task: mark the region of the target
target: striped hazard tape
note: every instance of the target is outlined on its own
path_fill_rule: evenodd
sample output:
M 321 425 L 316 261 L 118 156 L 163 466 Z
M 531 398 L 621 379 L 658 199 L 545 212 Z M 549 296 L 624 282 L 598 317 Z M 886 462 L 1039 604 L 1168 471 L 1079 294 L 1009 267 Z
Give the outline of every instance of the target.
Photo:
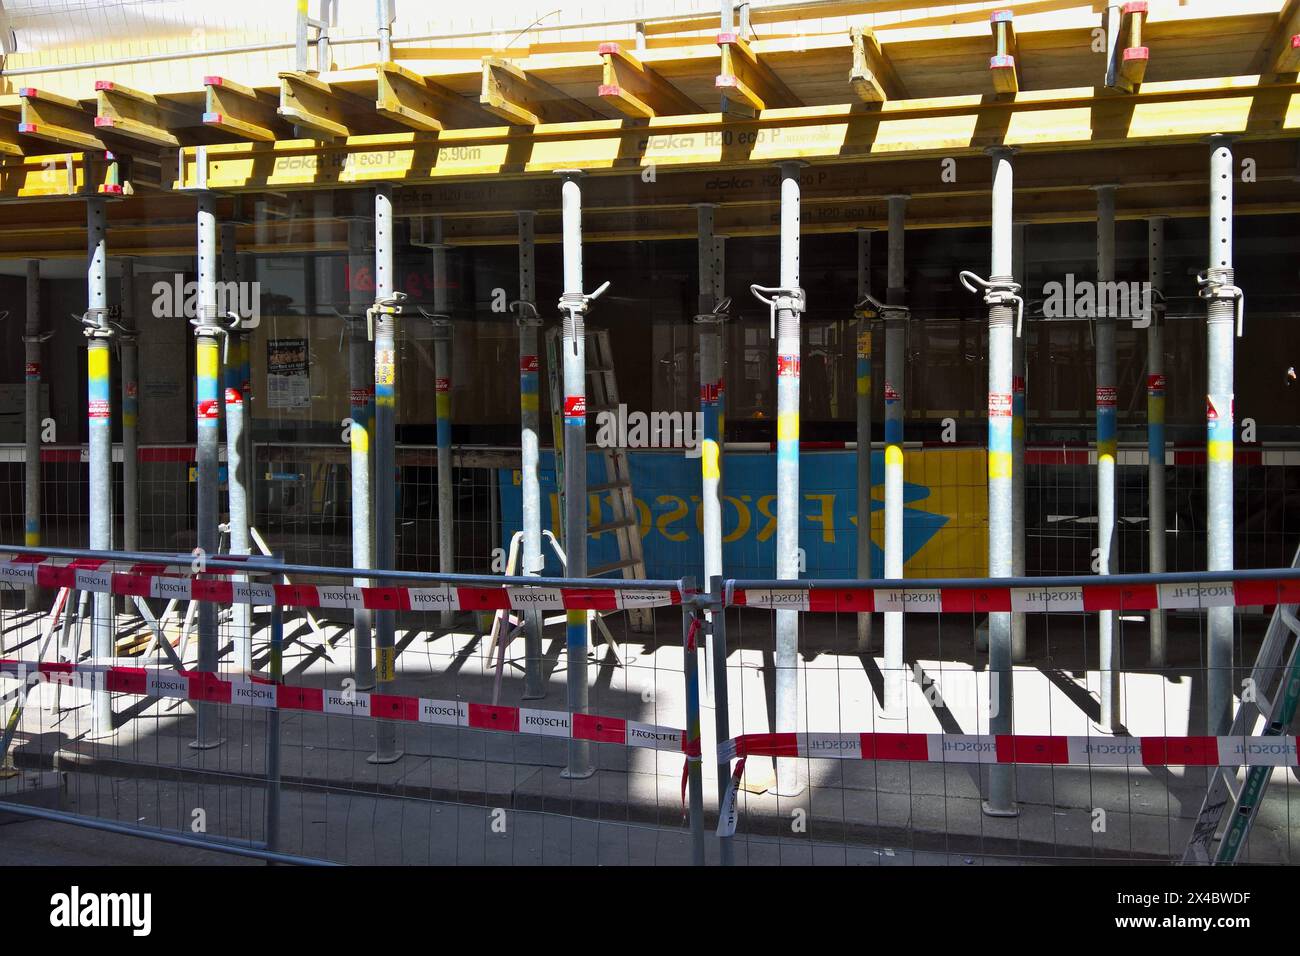
M 538 586 L 465 587 L 445 584 L 428 587 L 358 587 L 348 584 L 329 585 L 256 583 L 230 580 L 226 571 L 218 575 L 193 575 L 176 566 L 140 564 L 128 565 L 90 559 L 36 559 L 20 556 L 0 562 L 0 581 L 18 587 L 29 585 L 52 588 L 69 587 L 86 591 L 152 598 L 312 608 L 364 608 L 376 610 L 439 610 L 487 611 L 506 610 L 581 610 L 606 611 L 681 604 L 681 593 L 675 589 L 634 587 L 602 588 L 565 588 Z
M 792 588 L 736 588 L 731 599 L 732 605 L 814 612 L 990 613 L 998 612 L 1053 613 L 1111 610 L 1196 609 L 1226 606 L 1253 606 L 1300 603 L 1300 578 L 1156 584 L 1101 584 L 1070 587 L 1000 587 L 888 588 L 811 586 Z
M 687 751 L 684 730 L 606 716 L 405 696 L 276 684 L 258 677 L 225 679 L 216 673 L 168 669 L 46 662 L 37 664 L 13 659 L 0 659 L 0 674 L 27 683 L 39 682 L 76 684 L 115 693 L 270 709 L 312 712 L 573 739 L 679 753 Z

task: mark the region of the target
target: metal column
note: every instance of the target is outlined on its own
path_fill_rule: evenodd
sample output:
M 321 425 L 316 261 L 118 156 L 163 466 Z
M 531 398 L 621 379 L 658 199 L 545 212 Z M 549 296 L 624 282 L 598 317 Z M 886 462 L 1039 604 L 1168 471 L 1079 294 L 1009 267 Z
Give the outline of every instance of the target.
M 872 390 L 873 334 L 872 323 L 874 316 L 869 299 L 871 292 L 871 230 L 860 227 L 856 230 L 857 242 L 857 311 L 858 321 L 856 340 L 856 455 L 857 475 L 856 496 L 857 530 L 856 566 L 858 578 L 865 580 L 873 577 L 871 532 L 873 395 Z M 865 654 L 871 650 L 873 619 L 871 613 L 859 613 L 857 621 L 857 651 Z
M 454 540 L 454 494 L 451 437 L 451 323 L 448 308 L 447 245 L 442 242 L 442 222 L 435 217 L 432 251 L 434 286 L 434 312 L 432 327 L 434 349 L 436 433 L 439 570 L 444 573 L 453 573 L 455 569 Z M 454 624 L 454 612 L 448 609 L 441 612 L 441 626 L 449 630 Z
M 87 199 L 87 236 L 88 250 L 87 273 L 88 307 L 83 322 L 87 340 L 89 457 L 90 549 L 110 550 L 112 546 L 112 442 L 111 353 L 109 340 L 113 332 L 108 320 L 107 279 L 106 216 L 104 199 Z M 114 655 L 114 644 L 111 594 L 95 593 L 93 597 L 92 658 L 104 664 Z M 91 737 L 102 737 L 113 733 L 110 694 L 97 682 L 91 696 Z
M 396 361 L 396 317 L 402 308 L 394 292 L 393 259 L 395 241 L 391 185 L 381 184 L 375 190 L 375 233 L 374 304 L 370 310 L 374 319 L 376 412 L 375 416 L 374 533 L 374 563 L 379 569 L 394 570 L 396 565 L 395 467 Z M 375 615 L 375 691 L 386 694 L 395 679 L 395 620 L 393 610 L 378 610 Z M 366 759 L 373 763 L 393 763 L 403 755 L 396 747 L 395 725 L 386 721 L 377 721 L 375 728 L 376 751 Z
M 884 316 L 885 336 L 885 519 L 884 578 L 898 580 L 904 577 L 903 530 L 903 479 L 904 465 L 903 442 L 906 360 L 906 326 L 908 311 L 905 302 L 904 270 L 906 194 L 888 196 L 888 278 Z M 904 667 L 904 622 L 902 612 L 885 612 L 883 717 L 899 719 L 905 716 L 905 697 L 908 675 Z
M 799 515 L 800 511 L 799 462 L 801 318 L 807 304 L 800 283 L 800 171 L 802 162 L 781 163 L 780 280 L 777 288 L 751 286 L 751 293 L 770 306 L 773 331 L 777 341 L 777 495 L 776 576 L 782 580 L 797 580 L 800 575 Z M 797 730 L 798 706 L 798 656 L 799 612 L 785 609 L 776 611 L 775 674 L 775 732 L 792 733 Z M 797 758 L 777 758 L 775 793 L 784 796 L 798 795 L 802 789 Z
M 1012 357 L 1012 575 L 1018 577 L 1025 576 L 1026 548 L 1026 433 L 1027 411 L 1025 330 L 1022 322 L 1013 338 Z M 1027 282 L 1027 269 L 1025 259 L 1025 236 L 1027 228 L 1023 223 L 1012 226 L 1012 270 L 1014 281 L 1023 292 Z M 1011 616 L 1011 651 L 1013 663 L 1027 660 L 1026 614 L 1014 611 Z
M 372 567 L 373 517 L 371 483 L 371 438 L 375 419 L 374 357 L 366 322 L 357 314 L 366 308 L 363 291 L 357 288 L 357 278 L 365 269 L 365 232 L 367 224 L 363 218 L 348 219 L 348 289 L 349 293 L 348 356 L 351 425 L 349 430 L 352 556 L 353 567 L 361 569 Z M 372 611 L 359 606 L 353 610 L 353 673 L 358 689 L 368 690 L 374 687 L 372 628 Z M 370 579 L 359 577 L 353 580 L 354 587 L 370 586 Z
M 563 291 L 559 304 L 562 317 L 564 492 L 564 543 L 567 563 L 566 577 L 579 578 L 587 576 L 587 474 L 585 316 L 590 300 L 603 291 L 604 285 L 589 297 L 583 293 L 583 275 L 580 171 L 559 171 L 562 178 Z M 573 713 L 586 713 L 588 706 L 588 673 L 589 621 L 587 611 L 566 611 L 567 707 Z M 567 766 L 561 775 L 571 778 L 585 778 L 593 774 L 588 741 L 570 740 Z
M 252 479 L 252 460 L 246 456 L 248 420 L 244 393 L 248 376 L 248 336 L 240 330 L 240 321 L 233 321 L 227 334 L 227 365 L 225 394 L 229 547 L 231 555 L 248 555 L 251 551 L 250 529 L 251 523 L 249 487 Z M 233 663 L 238 672 L 246 672 L 252 669 L 251 605 L 236 602 L 231 609 Z M 235 222 L 220 224 L 221 245 L 220 254 L 222 278 L 227 290 L 237 289 L 239 281 Z M 244 295 L 227 295 L 227 304 L 243 303 Z M 236 581 L 247 582 L 247 576 L 237 576 Z
M 1147 364 L 1148 498 L 1148 538 L 1149 572 L 1157 573 L 1166 571 L 1165 442 L 1164 304 L 1164 234 L 1166 218 L 1153 216 L 1148 222 L 1149 296 L 1144 304 L 1147 310 Z M 1149 645 L 1150 666 L 1163 668 L 1166 663 L 1166 613 L 1159 608 L 1151 610 Z
M 200 561 L 218 553 L 220 405 L 219 384 L 221 362 L 220 358 L 217 292 L 218 254 L 215 197 L 210 193 L 201 193 L 198 198 L 197 226 L 198 294 L 197 316 L 194 321 L 196 340 L 196 479 L 197 489 L 196 528 Z M 218 667 L 218 624 L 216 603 L 204 601 L 198 604 L 198 670 L 214 673 Z M 189 745 L 198 750 L 220 745 L 217 727 L 218 714 L 213 704 L 202 702 L 194 705 L 197 716 L 196 739 Z
M 1096 376 L 1096 441 L 1098 496 L 1098 574 L 1107 575 L 1117 571 L 1116 460 L 1116 378 L 1115 317 L 1108 306 L 1115 272 L 1115 185 L 1098 186 L 1097 263 L 1097 285 L 1095 326 Z M 1116 635 L 1114 611 L 1099 611 L 1098 632 L 1100 687 L 1100 711 L 1098 725 L 1105 732 L 1114 733 L 1121 719 L 1120 683 L 1121 647 Z
M 125 550 L 132 552 L 139 551 L 138 526 L 138 505 L 139 497 L 138 474 L 138 351 L 136 337 L 134 301 L 134 257 L 124 257 L 121 263 L 119 296 L 121 319 L 121 330 L 119 334 L 121 369 L 123 471 L 123 545 Z
M 984 292 L 988 310 L 988 452 L 989 578 L 1006 578 L 1013 574 L 1013 363 L 1017 310 L 1024 311 L 1014 279 L 1013 252 L 1013 178 L 1012 151 L 1005 148 L 992 149 L 993 175 L 991 229 L 991 273 Z M 1013 730 L 1011 613 L 994 611 L 989 617 L 989 734 L 1012 734 Z M 989 766 L 989 796 L 982 809 L 991 816 L 1015 816 L 1013 767 L 1005 765 Z
M 535 238 L 535 212 L 518 210 L 519 246 L 519 301 L 514 304 L 519 330 L 519 369 L 520 383 L 522 542 L 521 573 L 526 576 L 540 575 L 543 569 L 539 472 L 539 434 L 540 430 L 538 334 L 541 322 L 536 303 Z M 545 695 L 545 683 L 542 671 L 543 612 L 529 609 L 525 613 L 525 669 L 523 699 L 542 699 Z
M 1207 571 L 1231 570 L 1234 566 L 1233 515 L 1234 389 L 1234 317 L 1239 335 L 1244 303 L 1242 292 L 1234 285 L 1233 246 L 1233 177 L 1235 172 L 1231 137 L 1217 136 L 1211 138 L 1210 189 L 1210 265 L 1198 278 L 1201 297 L 1207 299 L 1207 345 L 1208 367 L 1207 412 Z M 1207 735 L 1227 734 L 1232 723 L 1234 611 L 1232 607 L 1213 607 L 1208 610 L 1207 649 Z
M 42 371 L 42 344 L 50 335 L 42 332 L 40 292 L 40 260 L 29 258 L 26 262 L 26 305 L 25 328 L 23 339 L 25 352 L 25 416 L 24 420 L 25 442 L 24 471 L 25 501 L 25 524 L 24 545 L 37 548 L 41 543 L 41 410 L 40 406 Z M 33 584 L 25 590 L 25 608 L 34 609 L 39 599 L 40 590 Z
M 715 204 L 697 204 L 697 228 L 699 287 L 696 321 L 700 328 L 699 345 L 700 412 L 702 428 L 700 443 L 702 487 L 701 499 L 704 576 L 706 582 L 722 575 L 722 436 L 719 402 L 722 390 L 721 327 L 723 316 L 718 308 L 724 297 L 715 286 L 716 248 L 714 229 Z M 703 693 L 706 705 L 711 707 L 714 699 L 713 628 L 714 610 L 704 611 L 705 624 Z

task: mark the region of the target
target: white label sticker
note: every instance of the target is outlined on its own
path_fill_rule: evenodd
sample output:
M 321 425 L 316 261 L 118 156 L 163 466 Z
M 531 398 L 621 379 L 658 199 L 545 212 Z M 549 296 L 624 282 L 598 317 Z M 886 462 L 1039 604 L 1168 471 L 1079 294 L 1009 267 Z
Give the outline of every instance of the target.
M 937 589 L 902 590 L 898 589 L 879 589 L 874 591 L 874 605 L 876 611 L 891 612 L 940 612 L 942 608 L 941 592 Z
M 564 608 L 561 589 L 555 588 L 528 587 L 511 586 L 506 588 L 512 608 L 523 610 L 527 609 L 536 610 L 560 610 Z
M 1229 737 L 1219 738 L 1218 747 L 1221 763 L 1226 766 L 1294 766 L 1297 761 L 1296 737 L 1277 736 L 1275 737 Z
M 419 720 L 423 722 L 451 726 L 468 726 L 468 706 L 466 702 L 420 698 L 419 703 Z
M 76 589 L 99 593 L 111 593 L 112 587 L 112 571 L 78 569 L 75 573 Z
M 243 680 L 231 680 L 231 704 L 264 708 L 274 708 L 276 704 L 276 692 L 275 685 Z
M 235 580 L 232 585 L 234 602 L 258 605 L 274 605 L 276 601 L 274 587 L 269 584 L 240 582 Z
M 1229 582 L 1214 582 L 1203 584 L 1159 584 L 1159 607 L 1168 609 L 1183 608 L 1202 608 L 1228 606 L 1233 606 L 1235 602 L 1233 585 Z
M 1068 739 L 1069 764 L 1121 766 L 1142 765 L 1142 751 L 1140 739 L 1131 738 L 1080 737 L 1071 735 Z
M 1011 588 L 1011 602 L 1013 611 L 1022 612 L 1057 612 L 1080 611 L 1084 609 L 1082 588 Z
M 805 589 L 747 589 L 745 593 L 747 606 L 809 611 L 809 591 Z
M 802 756 L 841 759 L 862 759 L 861 734 L 799 734 L 799 751 Z
M 459 610 L 458 594 L 451 588 L 445 585 L 431 588 L 409 588 L 409 603 L 412 610 L 432 611 L 437 610 Z
M 571 721 L 569 713 L 520 708 L 520 732 L 548 736 L 567 738 L 571 736 Z
M 360 588 L 349 586 L 317 586 L 319 606 L 324 607 L 349 608 L 360 608 L 364 606 Z
M 152 579 L 150 583 L 150 593 L 152 597 L 160 599 L 191 600 L 191 579 L 186 577 L 164 577 L 160 576 Z
M 958 735 L 928 734 L 928 748 L 931 759 L 938 759 L 950 763 L 977 763 L 988 764 L 997 762 L 996 741 L 992 735 Z
M 149 669 L 147 673 L 147 692 L 149 696 L 184 699 L 188 697 L 188 681 L 184 676 L 173 671 Z
M 672 604 L 672 592 L 668 590 L 650 589 L 621 589 L 616 592 L 616 606 L 621 609 L 628 608 L 666 606 Z
M 370 693 L 326 690 L 323 694 L 323 709 L 324 713 L 347 714 L 358 716 L 370 716 L 371 710 L 371 697 Z
M 15 584 L 35 584 L 36 578 L 36 563 L 19 563 L 5 562 L 0 564 L 0 581 Z
M 671 728 L 629 721 L 626 725 L 626 745 L 660 750 L 681 751 L 683 744 L 683 732 Z

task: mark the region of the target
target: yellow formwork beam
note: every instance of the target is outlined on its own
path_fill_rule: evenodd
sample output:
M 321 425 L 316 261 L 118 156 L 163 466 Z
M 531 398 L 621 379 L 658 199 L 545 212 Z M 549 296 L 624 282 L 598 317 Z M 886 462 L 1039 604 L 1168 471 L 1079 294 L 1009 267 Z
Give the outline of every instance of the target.
M 230 191 L 297 188 L 389 182 L 399 185 L 488 176 L 525 176 L 568 168 L 614 172 L 659 167 L 738 168 L 795 159 L 819 162 L 851 162 L 869 159 L 965 155 L 997 145 L 1046 150 L 1070 150 L 1185 142 L 1218 132 L 1263 140 L 1300 133 L 1300 82 L 1265 82 L 1256 76 L 1146 84 L 1134 95 L 1104 94 L 1094 88 L 1025 92 L 1002 98 L 978 95 L 884 102 L 872 110 L 860 105 L 768 110 L 749 120 L 732 120 L 715 113 L 652 119 L 636 126 L 620 120 L 539 125 L 529 130 L 506 127 L 356 136 L 328 145 L 309 140 L 208 146 L 208 188 Z M 177 188 L 197 186 L 196 150 L 181 148 Z
M 122 181 L 117 162 L 99 156 L 76 153 L 37 155 L 6 159 L 0 163 L 0 202 L 27 200 L 84 197 L 89 195 L 118 196 L 131 194 L 130 184 Z

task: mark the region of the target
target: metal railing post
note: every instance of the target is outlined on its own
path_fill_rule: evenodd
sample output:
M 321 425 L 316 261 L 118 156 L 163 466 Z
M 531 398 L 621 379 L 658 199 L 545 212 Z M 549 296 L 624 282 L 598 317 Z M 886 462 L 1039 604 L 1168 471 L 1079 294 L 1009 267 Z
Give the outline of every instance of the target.
M 519 334 L 519 367 L 521 430 L 522 576 L 537 576 L 543 572 L 539 462 L 540 409 L 539 400 L 539 331 L 541 320 L 536 305 L 535 212 L 517 211 L 519 235 L 519 300 L 515 305 Z M 523 699 L 542 699 L 545 695 L 545 683 L 542 671 L 543 613 L 535 610 L 524 611 L 525 627 L 525 665 Z
M 731 773 L 730 759 L 725 757 L 720 747 L 730 739 L 729 720 L 729 687 L 727 667 L 726 612 L 724 579 L 720 576 L 709 578 L 709 598 L 713 608 L 712 631 L 712 655 L 715 678 L 714 694 L 715 760 L 717 768 L 717 789 L 719 814 L 724 811 Z M 734 865 L 733 836 L 719 836 L 720 863 L 724 866 Z
M 434 348 L 437 481 L 438 555 L 440 572 L 447 573 L 455 572 L 454 535 L 454 494 L 451 429 L 452 362 L 451 358 L 452 330 L 448 308 L 447 245 L 442 242 L 442 223 L 440 218 L 434 217 L 434 242 L 431 247 L 434 283 L 434 316 L 431 324 Z M 441 626 L 446 629 L 453 627 L 455 612 L 444 609 L 441 613 Z
M 1231 136 L 1211 137 L 1210 190 L 1210 264 L 1199 278 L 1201 297 L 1207 300 L 1207 345 L 1208 367 L 1207 410 L 1207 571 L 1233 570 L 1234 564 L 1233 496 L 1234 492 L 1233 458 L 1235 434 L 1234 411 L 1234 323 L 1240 335 L 1245 297 L 1234 284 L 1233 243 L 1233 178 L 1235 174 Z M 1226 734 L 1232 723 L 1234 610 L 1230 607 L 1212 607 L 1208 610 L 1207 645 L 1207 735 Z
M 1115 317 L 1109 308 L 1115 273 L 1115 185 L 1096 186 L 1098 202 L 1097 247 L 1097 288 L 1095 325 L 1096 377 L 1096 441 L 1098 496 L 1098 574 L 1107 575 L 1117 572 L 1116 456 L 1117 398 L 1116 383 Z M 1116 634 L 1114 612 L 1099 611 L 1098 638 L 1100 661 L 1100 711 L 1098 725 L 1104 732 L 1114 733 L 1121 720 L 1121 644 Z
M 26 264 L 26 310 L 24 335 L 25 381 L 24 435 L 25 447 L 24 465 L 25 507 L 24 542 L 27 546 L 38 547 L 41 543 L 41 422 L 42 344 L 51 334 L 42 331 L 40 287 L 40 259 L 27 259 Z M 34 584 L 25 589 L 24 603 L 28 609 L 34 609 L 40 599 L 40 589 Z
M 265 830 L 266 850 L 273 852 L 278 851 L 281 810 L 281 770 L 280 707 L 269 708 L 267 731 L 266 768 L 267 784 Z M 271 608 L 269 657 L 268 668 L 271 681 L 276 685 L 283 684 L 283 654 L 284 620 L 283 607 L 277 604 Z
M 374 323 L 375 385 L 376 395 L 374 503 L 375 533 L 374 561 L 377 568 L 395 569 L 396 540 L 395 485 L 397 480 L 395 460 L 395 428 L 397 384 L 396 319 L 401 310 L 400 297 L 394 294 L 393 258 L 395 245 L 392 185 L 382 184 L 375 188 L 375 267 L 374 271 L 375 303 L 369 312 Z M 375 691 L 385 694 L 395 679 L 395 614 L 391 609 L 376 611 L 375 664 Z M 393 763 L 403 754 L 396 747 L 396 731 L 394 723 L 380 721 L 375 728 L 376 751 L 366 759 L 373 763 Z
M 1012 575 L 1024 577 L 1026 561 L 1026 478 L 1027 372 L 1025 330 L 1022 323 L 1012 341 Z M 1013 280 L 1023 291 L 1027 282 L 1027 268 L 1025 258 L 1025 241 L 1027 226 L 1023 223 L 1012 225 L 1012 266 Z M 1026 615 L 1022 612 L 1013 612 L 1011 616 L 1011 651 L 1013 663 L 1026 661 L 1028 655 L 1026 629 Z
M 218 553 L 220 405 L 219 384 L 221 361 L 218 339 L 223 329 L 218 325 L 216 200 L 212 193 L 202 192 L 197 200 L 198 307 L 194 322 L 196 346 L 196 478 L 197 490 L 196 529 L 200 564 Z M 198 604 L 198 670 L 214 673 L 218 668 L 218 622 L 216 605 L 205 601 Z M 201 702 L 194 705 L 197 717 L 196 739 L 190 743 L 191 748 L 208 750 L 223 742 L 217 735 L 218 714 L 213 703 Z
M 858 320 L 856 340 L 856 512 L 857 516 L 856 571 L 860 579 L 873 578 L 871 522 L 873 401 L 872 388 L 873 341 L 872 314 L 868 302 L 871 291 L 871 230 L 860 226 L 856 231 L 857 247 L 857 292 L 858 304 L 855 310 Z M 873 618 L 869 612 L 857 615 L 857 650 L 861 655 L 870 651 L 872 642 Z
M 716 204 L 697 203 L 697 239 L 699 287 L 695 321 L 699 328 L 699 344 L 700 418 L 703 432 L 700 436 L 702 536 L 705 581 L 722 574 L 722 546 L 721 491 L 723 437 L 719 429 L 719 399 L 722 388 L 721 341 L 721 312 L 715 312 L 723 297 L 715 289 L 715 255 L 714 217 Z M 706 627 L 705 648 L 704 692 L 706 705 L 712 706 L 714 677 L 711 653 L 713 637 Z M 713 612 L 705 611 L 705 622 L 711 621 Z
M 374 530 L 371 472 L 371 439 L 375 425 L 375 357 L 366 321 L 357 314 L 366 307 L 362 290 L 358 289 L 357 276 L 364 271 L 366 219 L 352 217 L 348 222 L 348 268 L 349 282 L 348 359 L 351 425 L 349 431 L 352 561 L 355 569 L 373 568 L 372 545 Z M 353 673 L 358 689 L 368 690 L 374 687 L 372 611 L 359 606 L 353 610 Z M 370 586 L 370 578 L 353 578 L 353 584 L 358 587 Z
M 904 274 L 906 195 L 890 195 L 888 199 L 888 262 L 887 307 L 884 313 L 885 339 L 885 520 L 884 577 L 897 580 L 904 577 L 903 489 L 904 479 L 903 437 L 906 363 L 906 326 L 908 315 Z M 884 616 L 884 687 L 882 717 L 901 720 L 905 715 L 907 674 L 904 668 L 904 621 L 902 612 L 886 612 Z
M 1166 568 L 1165 394 L 1166 382 L 1164 371 L 1164 247 L 1165 217 L 1152 217 L 1148 221 L 1149 296 L 1144 304 L 1147 311 L 1147 408 L 1148 456 L 1148 546 L 1149 568 L 1150 572 L 1163 572 Z M 1164 611 L 1158 608 L 1151 611 L 1149 645 L 1150 666 L 1163 668 L 1166 664 L 1166 617 Z
M 705 860 L 701 734 L 701 706 L 697 636 L 703 628 L 703 609 L 693 601 L 683 600 L 682 612 L 683 655 L 686 705 L 685 748 L 687 772 L 688 808 L 692 847 L 692 864 L 703 867 Z M 683 579 L 680 584 L 680 592 L 684 598 L 694 589 L 693 579 Z
M 583 293 L 583 266 L 580 171 L 558 171 L 562 178 L 563 293 L 559 305 L 562 316 L 563 385 L 564 511 L 564 541 L 567 575 L 572 578 L 587 577 L 587 457 L 585 333 L 585 315 L 590 299 L 604 290 L 604 285 L 590 298 Z M 572 713 L 588 712 L 588 678 L 589 612 L 571 610 L 566 612 L 567 704 Z M 565 778 L 587 778 L 594 772 L 588 741 L 570 740 Z
M 249 348 L 248 337 L 240 328 L 240 316 L 230 316 L 233 320 L 226 334 L 227 358 L 227 378 L 224 397 L 226 434 L 229 547 L 231 555 L 247 555 L 251 553 L 251 498 L 248 490 L 252 480 L 253 466 L 249 456 L 249 426 L 245 396 Z M 251 606 L 237 602 L 231 608 L 233 663 L 237 671 L 246 672 L 252 668 Z M 239 277 L 235 222 L 223 222 L 220 227 L 221 243 L 220 256 L 222 277 L 228 291 L 238 288 Z M 234 302 L 244 303 L 244 296 L 227 294 L 227 304 L 234 308 Z M 242 576 L 235 580 L 246 581 Z
M 89 449 L 90 548 L 109 549 L 112 545 L 112 416 L 110 339 L 114 333 L 108 321 L 106 219 L 104 199 L 87 199 L 88 281 L 88 310 L 83 322 L 87 342 Z M 93 596 L 92 657 L 101 662 L 114 655 L 112 596 L 96 592 Z M 97 686 L 91 693 L 91 737 L 102 737 L 113 733 L 110 694 Z

